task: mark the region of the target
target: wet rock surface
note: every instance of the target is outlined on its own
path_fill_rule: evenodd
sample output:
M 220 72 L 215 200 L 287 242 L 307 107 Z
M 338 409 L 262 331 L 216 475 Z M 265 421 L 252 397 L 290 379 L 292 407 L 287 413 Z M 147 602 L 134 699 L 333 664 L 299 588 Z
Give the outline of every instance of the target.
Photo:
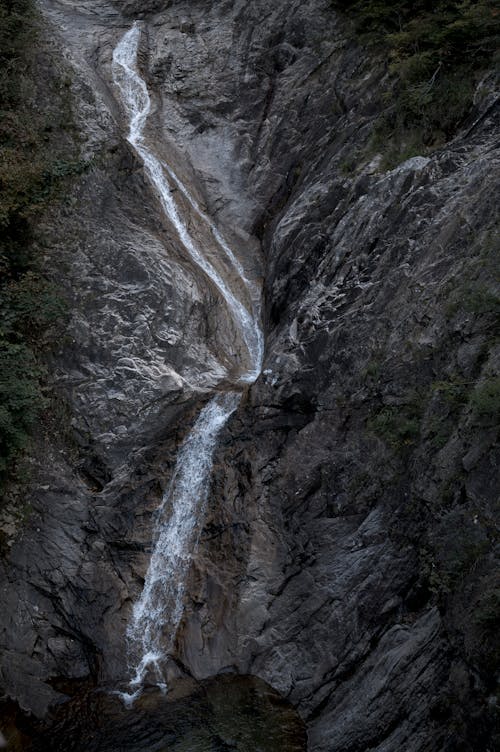
M 150 552 L 153 516 L 172 469 L 179 444 L 214 385 L 229 382 L 237 340 L 221 299 L 188 260 L 175 233 L 165 222 L 141 167 L 124 141 L 124 119 L 113 93 L 110 70 L 112 49 L 135 17 L 145 19 L 141 64 L 155 103 L 147 134 L 192 189 L 252 274 L 263 277 L 267 352 L 263 373 L 225 429 L 216 456 L 212 493 L 190 572 L 185 618 L 176 643 L 180 672 L 204 679 L 225 670 L 261 677 L 297 707 L 307 724 L 311 752 L 489 750 L 494 722 L 491 633 L 475 616 L 495 578 L 494 540 L 498 457 L 495 426 L 470 400 L 478 386 L 498 377 L 498 346 L 490 314 L 476 299 L 491 293 L 498 193 L 498 115 L 490 89 L 485 84 L 469 123 L 447 147 L 384 172 L 375 157 L 348 171 L 345 162 L 367 145 L 380 104 L 384 68 L 358 48 L 326 1 L 234 2 L 44 2 L 42 6 L 54 38 L 52 55 L 64 57 L 73 68 L 72 87 L 85 156 L 95 164 L 74 189 L 66 212 L 48 219 L 46 230 L 75 305 L 67 340 L 53 359 L 54 379 L 71 412 L 69 437 L 50 436 L 35 462 L 28 520 L 14 533 L 9 527 L 8 549 L 2 559 L 1 676 L 4 695 L 39 717 L 69 693 L 60 679 L 120 686 L 128 678 L 123 639 L 132 604 L 140 593 Z M 467 551 L 481 551 L 481 564 L 473 568 Z

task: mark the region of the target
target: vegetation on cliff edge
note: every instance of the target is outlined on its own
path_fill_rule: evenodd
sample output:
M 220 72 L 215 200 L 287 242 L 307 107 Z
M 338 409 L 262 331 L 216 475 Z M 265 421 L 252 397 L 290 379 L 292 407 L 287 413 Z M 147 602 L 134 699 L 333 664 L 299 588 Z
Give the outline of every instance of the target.
M 382 50 L 388 61 L 390 82 L 384 94 L 384 110 L 377 123 L 374 138 L 374 148 L 383 147 L 387 166 L 431 148 L 435 148 L 451 138 L 472 107 L 474 93 L 481 75 L 498 61 L 498 52 L 500 48 L 500 10 L 495 0 L 440 0 L 433 2 L 426 0 L 387 0 L 383 3 L 376 0 L 333 0 L 333 5 L 347 14 L 352 20 L 358 37 L 365 46 Z
M 68 82 L 60 80 L 47 64 L 39 65 L 39 22 L 33 0 L 0 0 L 0 485 L 5 481 L 29 438 L 38 417 L 47 404 L 42 352 L 59 336 L 65 307 L 57 286 L 47 278 L 42 239 L 37 230 L 37 221 L 60 194 L 66 175 L 81 171 L 82 167 L 76 156 L 72 130 Z M 46 67 L 46 81 L 41 78 Z

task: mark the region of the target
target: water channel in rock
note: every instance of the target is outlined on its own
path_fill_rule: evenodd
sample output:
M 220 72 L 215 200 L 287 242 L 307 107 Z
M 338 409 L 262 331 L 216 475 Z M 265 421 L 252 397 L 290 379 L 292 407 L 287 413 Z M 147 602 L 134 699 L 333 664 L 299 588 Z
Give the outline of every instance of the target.
M 176 633 L 182 617 L 186 577 L 202 519 L 210 482 L 213 454 L 219 434 L 239 403 L 240 390 L 216 394 L 202 411 L 180 450 L 171 482 L 156 516 L 153 550 L 141 596 L 134 606 L 127 632 L 128 651 L 131 674 L 129 689 L 119 693 L 127 706 L 131 706 L 141 693 L 146 679 L 153 680 L 162 691 L 167 691 L 165 666 L 173 650 Z M 263 335 L 259 318 L 259 296 L 256 286 L 247 276 L 241 264 L 211 220 L 200 208 L 187 188 L 170 167 L 157 157 L 145 138 L 144 132 L 151 109 L 151 100 L 147 86 L 138 69 L 138 53 L 141 37 L 141 25 L 137 21 L 118 43 L 113 54 L 113 77 L 129 120 L 129 131 L 127 139 L 142 161 L 152 186 L 159 198 L 166 218 L 175 231 L 192 261 L 201 269 L 220 294 L 242 340 L 244 357 L 235 387 L 253 383 L 260 374 L 263 354 Z M 173 195 L 179 189 L 200 222 L 208 226 L 216 248 L 229 264 L 232 272 L 231 279 L 223 276 L 222 267 L 217 268 L 191 234 Z

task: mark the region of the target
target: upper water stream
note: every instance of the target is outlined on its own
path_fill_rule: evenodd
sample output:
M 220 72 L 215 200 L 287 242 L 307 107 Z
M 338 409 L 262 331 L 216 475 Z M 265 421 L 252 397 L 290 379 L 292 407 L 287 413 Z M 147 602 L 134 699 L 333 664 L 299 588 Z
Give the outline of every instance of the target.
M 201 209 L 188 189 L 170 167 L 153 153 L 145 138 L 144 131 L 151 108 L 151 100 L 146 84 L 138 70 L 137 57 L 141 34 L 140 24 L 136 21 L 116 47 L 113 54 L 113 76 L 121 95 L 124 106 L 130 118 L 129 132 L 127 139 L 143 162 L 146 172 L 160 200 L 164 213 L 174 228 L 190 257 L 216 287 L 223 298 L 248 351 L 249 367 L 241 372 L 239 381 L 251 384 L 260 374 L 264 345 L 258 310 L 249 311 L 237 296 L 229 280 L 224 278 L 209 260 L 206 253 L 195 241 L 182 218 L 171 188 L 179 189 L 186 198 L 198 217 L 207 224 L 220 251 L 230 263 L 236 277 L 247 292 L 250 300 L 255 302 L 258 295 L 257 286 L 249 280 L 241 264 L 213 223 Z M 168 183 L 167 174 L 173 184 Z

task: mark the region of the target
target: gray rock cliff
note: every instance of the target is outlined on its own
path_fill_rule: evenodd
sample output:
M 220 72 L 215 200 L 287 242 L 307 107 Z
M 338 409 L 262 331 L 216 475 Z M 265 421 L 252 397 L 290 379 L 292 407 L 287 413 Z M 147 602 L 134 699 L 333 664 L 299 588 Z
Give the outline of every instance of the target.
M 141 165 L 124 140 L 124 120 L 113 88 L 110 66 L 113 47 L 135 17 L 144 20 L 141 66 L 155 100 L 147 136 L 180 174 L 231 243 L 248 272 L 263 282 L 266 355 L 262 374 L 228 424 L 217 451 L 208 509 L 189 575 L 186 609 L 176 646 L 179 670 L 200 680 L 225 671 L 258 676 L 288 699 L 306 722 L 310 752 L 431 752 L 493 749 L 495 709 L 492 642 L 486 626 L 475 618 L 498 569 L 495 554 L 498 476 L 497 430 L 474 406 L 474 391 L 498 376 L 499 352 L 490 312 L 463 304 L 471 290 L 494 291 L 499 170 L 498 109 L 490 80 L 484 82 L 470 120 L 447 146 L 384 171 L 377 155 L 346 171 L 345 160 L 366 147 L 379 109 L 385 66 L 359 48 L 327 1 L 127 2 L 42 0 L 52 56 L 68 65 L 83 153 L 95 166 L 77 181 L 65 209 L 45 218 L 45 229 L 73 303 L 68 336 L 51 363 L 55 386 L 70 408 L 68 436 L 48 435 L 34 458 L 29 518 L 14 530 L 3 510 L 8 546 L 2 559 L 1 680 L 4 696 L 41 719 L 80 682 L 109 687 L 128 679 L 123 643 L 131 607 L 141 590 L 150 552 L 153 515 L 170 476 L 179 444 L 211 390 L 230 382 L 238 342 L 221 298 L 189 260 L 162 214 Z

